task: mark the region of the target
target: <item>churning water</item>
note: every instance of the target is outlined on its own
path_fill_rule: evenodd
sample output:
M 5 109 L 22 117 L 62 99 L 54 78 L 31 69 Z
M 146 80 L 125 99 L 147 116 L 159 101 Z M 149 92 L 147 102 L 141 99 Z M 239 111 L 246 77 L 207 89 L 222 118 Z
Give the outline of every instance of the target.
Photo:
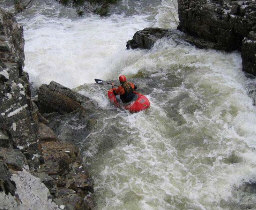
M 139 50 L 129 51 L 125 49 L 126 41 L 130 39 L 136 31 L 148 27 L 176 28 L 178 22 L 177 3 L 171 0 L 154 1 L 144 0 L 123 0 L 112 16 L 103 18 L 95 15 L 87 14 L 83 17 L 77 18 L 73 9 L 68 9 L 52 3 L 37 3 L 25 13 L 19 16 L 19 22 L 23 24 L 26 42 L 25 49 L 26 60 L 25 68 L 35 86 L 54 80 L 71 88 L 79 87 L 80 92 L 90 97 L 99 104 L 100 118 L 95 126 L 94 131 L 81 142 L 84 149 L 84 159 L 95 181 L 95 197 L 98 209 L 126 209 L 130 210 L 145 209 L 238 209 L 243 205 L 252 201 L 251 196 L 239 191 L 239 186 L 248 181 L 256 181 L 256 109 L 247 92 L 248 80 L 242 71 L 240 54 L 217 52 L 213 50 L 200 50 L 186 43 L 178 45 L 171 40 L 161 40 L 150 50 Z M 94 78 L 115 80 L 119 74 L 125 74 L 139 85 L 139 90 L 151 100 L 151 108 L 144 112 L 133 114 L 114 109 L 108 102 L 105 89 L 89 84 L 94 82 Z

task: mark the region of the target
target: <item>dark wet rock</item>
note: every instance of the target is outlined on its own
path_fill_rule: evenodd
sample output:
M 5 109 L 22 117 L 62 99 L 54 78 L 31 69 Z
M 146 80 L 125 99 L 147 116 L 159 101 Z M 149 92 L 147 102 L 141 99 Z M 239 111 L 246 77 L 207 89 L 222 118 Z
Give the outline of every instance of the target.
M 49 121 L 40 113 L 36 103 L 32 101 L 28 74 L 23 71 L 24 57 L 24 43 L 22 27 L 17 24 L 12 15 L 6 13 L 0 9 L 0 111 L 0 191 L 4 191 L 6 194 L 10 193 L 15 196 L 15 183 L 10 180 L 11 174 L 18 170 L 22 170 L 28 166 L 31 173 L 39 177 L 44 184 L 49 188 L 52 199 L 63 198 L 63 202 L 72 209 L 90 209 L 90 203 L 87 197 L 93 190 L 93 184 L 87 172 L 83 167 L 81 162 L 82 158 L 77 147 L 70 143 L 64 142 L 57 139 L 55 132 L 48 125 Z M 46 110 L 60 114 L 76 111 L 80 115 L 85 115 L 94 107 L 93 103 L 85 97 L 59 84 L 52 82 L 49 86 L 43 87 L 45 91 L 41 95 L 38 104 Z M 60 189 L 66 189 L 67 194 L 63 197 Z M 46 100 L 51 100 L 49 104 Z M 77 208 L 71 207 L 76 205 Z M 77 177 L 75 181 L 73 177 Z
M 78 148 L 73 145 L 73 144 L 56 141 L 52 141 L 48 142 L 41 142 L 41 148 L 42 156 L 44 160 L 40 168 L 38 175 L 42 181 L 48 187 L 50 192 L 53 197 L 55 202 L 60 205 L 65 205 L 67 209 L 90 209 L 89 205 L 93 204 L 93 202 L 89 203 L 90 199 L 88 195 L 93 192 L 93 182 L 85 169 L 82 165 L 82 159 L 79 152 Z M 84 198 L 88 198 L 85 200 Z
M 186 33 L 187 35 L 179 34 L 181 39 L 200 48 L 214 49 L 228 51 L 238 50 L 241 51 L 243 62 L 243 71 L 256 75 L 256 26 L 256 21 L 255 17 L 256 13 L 256 2 L 248 1 L 230 1 L 226 0 L 222 1 L 216 1 L 194 0 L 190 1 L 186 0 L 178 0 L 179 7 L 178 9 L 180 22 L 178 29 Z M 166 38 L 176 39 L 178 33 L 173 30 L 169 30 L 157 28 L 146 28 L 146 29 L 139 31 L 134 34 L 133 39 L 128 41 L 126 47 L 129 49 L 134 49 L 138 48 L 145 49 L 151 49 L 155 42 L 160 39 L 165 37 Z
M 82 107 L 79 103 L 73 100 L 67 96 L 58 92 L 56 92 L 53 90 L 49 89 L 46 85 L 42 85 L 39 89 L 38 105 L 41 112 L 44 113 L 58 112 L 62 114 L 67 113 L 75 111 L 73 110 L 81 109 Z
M 48 116 L 47 118 L 49 122 L 48 126 L 53 130 L 59 139 L 78 145 L 83 140 L 87 137 L 94 128 L 94 126 L 97 122 L 97 115 L 95 115 L 95 113 L 88 111 L 88 114 L 84 114 L 79 111 L 78 111 L 63 115 L 59 115 L 53 114 Z
M 240 190 L 242 190 L 244 192 L 256 194 L 256 182 L 247 182 L 243 184 L 240 188 Z
M 48 121 L 47 125 L 52 129 L 59 139 L 73 143 L 78 144 L 90 133 L 94 126 L 97 122 L 97 117 L 95 112 L 97 106 L 88 98 L 65 87 L 55 82 L 52 82 L 48 85 L 44 85 L 39 88 L 38 97 L 38 101 L 37 103 L 41 111 L 46 111 L 51 113 L 44 113 L 44 118 Z M 51 101 L 51 103 L 48 102 Z
M 168 35 L 169 30 L 165 29 L 157 28 L 146 28 L 144 29 L 139 31 L 134 34 L 133 39 L 128 41 L 126 46 L 128 50 L 129 49 L 134 49 L 138 48 L 145 49 L 151 49 L 153 45 L 154 45 L 156 41 L 164 37 L 167 37 Z
M 0 192 L 4 192 L 5 194 L 9 194 L 9 193 L 14 196 L 16 188 L 16 186 L 14 182 L 10 180 L 11 176 L 10 172 L 9 172 L 8 168 L 4 162 L 0 160 Z
M 68 179 L 66 185 L 69 189 L 72 189 L 77 192 L 81 192 L 86 191 L 93 192 L 93 183 L 89 176 L 85 172 L 77 173 L 71 173 L 68 177 Z
M 7 13 L 0 9 L 0 33 L 1 37 L 0 42 L 1 47 L 0 48 L 0 73 L 1 77 L 0 88 L 0 116 L 1 114 L 0 123 L 0 128 L 4 128 L 9 134 L 14 142 L 18 146 L 27 146 L 28 142 L 32 143 L 37 141 L 36 132 L 37 127 L 31 114 L 33 110 L 30 99 L 30 95 L 28 79 L 28 75 L 23 71 L 24 57 L 24 48 L 23 29 L 16 22 L 11 14 Z
M 198 47 L 199 48 L 215 48 L 215 43 L 211 43 L 200 38 L 196 38 L 187 34 L 184 33 L 177 30 L 168 29 L 156 28 L 145 28 L 145 29 L 138 31 L 134 34 L 133 39 L 128 41 L 126 45 L 127 49 L 138 49 L 136 48 L 145 49 L 151 49 L 157 41 L 163 38 L 169 39 L 173 40 L 176 44 L 180 44 L 187 45 L 192 44 Z
M 243 70 L 251 74 L 252 74 L 256 75 L 256 32 L 252 33 L 250 34 L 252 34 L 251 38 L 244 38 L 243 41 L 241 52 L 242 59 L 243 63 Z
M 40 141 L 47 141 L 56 140 L 57 137 L 56 136 L 53 130 L 44 124 L 43 123 L 39 123 L 38 136 Z
M 111 5 L 113 5 L 119 1 L 120 0 L 56 0 L 59 2 L 64 5 L 68 6 L 72 6 L 76 8 L 77 9 L 77 13 L 80 17 L 81 16 L 83 15 L 85 11 L 90 12 L 92 12 L 101 16 L 105 16 L 109 15 L 110 11 L 109 9 Z
M 8 148 L 12 146 L 12 140 L 11 140 L 9 135 L 5 130 L 1 130 L 0 128 L 0 147 Z
M 10 169 L 17 171 L 22 171 L 25 166 L 27 165 L 27 161 L 24 155 L 21 151 L 17 149 L 5 148 L 0 148 L 0 159 L 2 159 L 8 167 Z
M 74 194 L 69 193 L 69 194 L 66 195 L 56 199 L 54 199 L 54 202 L 60 206 L 63 205 L 65 206 L 65 209 L 70 210 L 84 210 L 91 209 L 86 206 L 83 199 L 83 198 L 79 196 L 74 193 Z
M 256 182 L 254 181 L 247 181 L 243 183 L 242 182 L 240 186 L 236 186 L 233 188 L 232 195 L 232 199 L 230 202 L 232 209 L 255 209 L 256 203 Z
M 63 174 L 68 173 L 70 169 L 69 167 L 70 163 L 74 162 L 75 161 L 77 157 L 79 152 L 77 148 L 74 145 L 67 143 L 56 141 L 54 142 L 50 141 L 52 142 L 44 142 L 40 144 L 42 156 L 44 160 L 44 164 L 42 165 L 40 170 L 50 175 Z
M 79 110 L 84 111 L 86 111 L 86 107 L 89 106 L 93 106 L 92 102 L 88 98 L 77 93 L 76 93 L 70 89 L 63 86 L 55 82 L 52 82 L 48 85 L 43 85 L 39 88 L 38 93 L 38 106 L 40 110 L 41 113 L 46 113 L 57 112 L 61 114 L 69 113 L 79 109 Z
M 201 38 L 210 43 L 209 48 L 228 51 L 241 50 L 243 61 L 243 70 L 249 73 L 256 75 L 256 61 L 255 57 L 256 49 L 256 42 L 254 42 L 255 35 L 252 39 L 251 34 L 256 32 L 256 21 L 255 17 L 256 11 L 256 2 L 252 1 L 231 1 L 227 0 L 219 1 L 191 0 L 193 1 L 183 0 L 178 0 L 178 8 L 180 24 L 178 28 L 183 31 L 195 37 Z

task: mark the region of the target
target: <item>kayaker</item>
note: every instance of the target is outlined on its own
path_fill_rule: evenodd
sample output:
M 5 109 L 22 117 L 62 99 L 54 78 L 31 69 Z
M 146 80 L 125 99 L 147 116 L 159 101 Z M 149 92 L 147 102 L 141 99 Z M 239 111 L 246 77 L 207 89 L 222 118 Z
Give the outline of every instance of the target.
M 115 95 L 120 95 L 120 99 L 121 99 L 123 103 L 127 103 L 133 100 L 136 95 L 133 91 L 137 89 L 136 85 L 135 85 L 132 83 L 127 81 L 126 77 L 124 75 L 120 75 L 122 76 L 119 76 L 119 80 L 121 85 L 117 88 L 114 88 L 114 83 L 112 83 L 113 91 Z

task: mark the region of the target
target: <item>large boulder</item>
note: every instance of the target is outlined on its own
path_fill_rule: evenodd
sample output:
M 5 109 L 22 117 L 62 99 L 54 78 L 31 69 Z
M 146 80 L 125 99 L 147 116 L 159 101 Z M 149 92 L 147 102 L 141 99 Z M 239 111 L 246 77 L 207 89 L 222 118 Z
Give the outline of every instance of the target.
M 134 49 L 139 48 L 146 49 L 150 49 L 154 44 L 158 40 L 165 37 L 170 38 L 177 42 L 182 42 L 178 39 L 182 39 L 200 48 L 205 48 L 229 51 L 237 50 L 241 51 L 243 62 L 243 71 L 256 75 L 256 17 L 256 2 L 252 1 L 240 1 L 218 0 L 178 0 L 178 9 L 180 22 L 178 28 L 180 30 L 186 33 L 186 35 L 173 30 L 169 30 L 158 28 L 146 28 L 135 33 L 132 40 L 127 41 L 127 49 Z
M 164 37 L 167 37 L 169 33 L 169 30 L 165 29 L 157 28 L 145 28 L 145 29 L 138 31 L 134 34 L 133 39 L 128 41 L 126 46 L 128 50 L 129 49 L 135 49 L 139 48 L 144 49 L 151 49 L 157 40 L 158 40 Z
M 178 10 L 180 23 L 178 27 L 180 30 L 196 37 L 202 38 L 212 44 L 214 49 L 229 51 L 238 50 L 242 50 L 243 66 L 243 70 L 249 73 L 256 75 L 256 61 L 255 57 L 256 51 L 256 44 L 254 38 L 255 36 L 250 35 L 256 32 L 256 1 L 242 1 L 218 0 L 220 1 L 212 0 L 209 1 L 205 0 L 178 0 Z
M 145 28 L 145 29 L 138 31 L 134 34 L 133 38 L 127 42 L 126 47 L 128 49 L 138 49 L 136 48 L 145 49 L 151 49 L 157 41 L 163 38 L 171 39 L 178 44 L 192 44 L 198 47 L 199 48 L 215 48 L 216 43 L 206 41 L 200 38 L 191 36 L 191 35 L 186 34 L 178 30 L 169 29 L 157 28 Z
M 37 102 L 39 109 L 41 113 L 48 113 L 57 112 L 61 114 L 69 113 L 74 111 L 77 110 L 86 111 L 87 106 L 88 107 L 94 107 L 93 102 L 88 98 L 82 95 L 75 92 L 70 89 L 59 84 L 53 81 L 48 85 L 43 85 L 39 87 L 38 94 L 38 102 Z

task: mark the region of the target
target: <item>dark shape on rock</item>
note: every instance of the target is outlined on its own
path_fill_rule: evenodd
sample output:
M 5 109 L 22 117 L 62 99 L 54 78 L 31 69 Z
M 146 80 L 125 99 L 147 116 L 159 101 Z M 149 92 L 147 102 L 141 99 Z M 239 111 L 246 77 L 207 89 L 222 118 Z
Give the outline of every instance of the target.
M 13 144 L 9 134 L 8 133 L 5 129 L 0 129 L 0 147 L 8 148 L 13 146 Z
M 57 138 L 53 130 L 44 124 L 43 123 L 39 123 L 38 136 L 40 141 L 51 141 L 51 140 L 53 141 L 57 139 Z
M 44 161 L 45 164 L 43 165 L 41 170 L 45 172 L 50 175 L 62 174 L 63 173 L 68 173 L 70 169 L 69 166 L 70 163 L 75 161 L 79 152 L 77 148 L 73 145 L 68 143 L 64 143 L 64 142 L 61 143 L 57 141 L 50 141 L 52 142 L 47 142 L 41 143 L 41 150 Z
M 8 167 L 9 168 L 16 171 L 22 171 L 25 165 L 27 165 L 27 162 L 25 157 L 21 151 L 17 149 L 5 148 L 0 148 L 0 159 L 4 160 L 4 161 Z
M 0 160 L 0 192 L 5 192 L 3 193 L 8 194 L 10 193 L 13 197 L 15 194 L 16 186 L 14 182 L 10 180 L 11 176 L 11 175 L 6 165 Z

